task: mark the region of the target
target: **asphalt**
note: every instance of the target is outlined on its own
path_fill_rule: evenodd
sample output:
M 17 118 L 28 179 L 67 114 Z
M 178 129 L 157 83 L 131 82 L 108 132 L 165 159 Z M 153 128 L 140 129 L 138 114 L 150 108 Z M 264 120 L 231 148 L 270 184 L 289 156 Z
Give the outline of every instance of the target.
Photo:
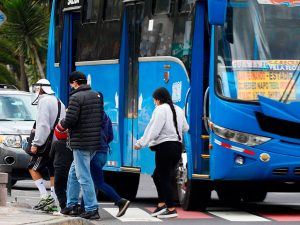
M 50 214 L 44 213 L 44 212 L 31 209 L 31 207 L 25 204 L 13 204 L 9 203 L 6 207 L 0 207 L 0 225 L 25 225 L 29 224 L 36 225 L 95 225 L 91 221 L 84 219 L 76 217 L 58 216 L 54 216 Z

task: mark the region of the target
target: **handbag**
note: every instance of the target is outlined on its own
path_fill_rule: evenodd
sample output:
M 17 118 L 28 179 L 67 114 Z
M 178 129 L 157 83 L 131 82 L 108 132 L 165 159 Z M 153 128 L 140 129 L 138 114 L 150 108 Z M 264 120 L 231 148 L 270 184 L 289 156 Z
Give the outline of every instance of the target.
M 27 145 L 24 149 L 24 150 L 28 155 L 33 156 L 37 156 L 39 157 L 48 154 L 51 148 L 54 131 L 55 127 L 59 121 L 59 118 L 61 110 L 61 103 L 57 98 L 58 104 L 58 113 L 53 128 L 52 128 L 48 137 L 45 142 L 42 146 L 37 146 L 37 151 L 35 154 L 31 152 L 31 146 L 35 136 L 36 122 L 34 124 L 29 137 L 27 140 Z

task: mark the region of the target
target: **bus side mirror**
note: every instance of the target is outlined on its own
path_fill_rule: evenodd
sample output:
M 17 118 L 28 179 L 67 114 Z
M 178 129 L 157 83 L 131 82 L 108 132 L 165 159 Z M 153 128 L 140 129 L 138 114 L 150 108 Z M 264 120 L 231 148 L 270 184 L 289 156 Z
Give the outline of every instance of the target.
M 208 15 L 209 23 L 213 25 L 224 25 L 226 16 L 227 6 L 227 0 L 208 0 Z

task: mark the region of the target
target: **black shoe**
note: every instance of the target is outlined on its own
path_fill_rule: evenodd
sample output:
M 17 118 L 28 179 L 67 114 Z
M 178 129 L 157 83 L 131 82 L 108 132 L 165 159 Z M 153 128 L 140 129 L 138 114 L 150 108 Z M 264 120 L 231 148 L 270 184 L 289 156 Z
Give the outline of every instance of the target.
M 165 212 L 167 209 L 166 205 L 159 207 L 157 207 L 151 215 L 153 217 L 155 217 Z
M 158 215 L 157 218 L 163 219 L 166 218 L 174 218 L 178 216 L 177 213 L 176 209 L 175 209 L 171 211 L 167 209 L 166 210 L 166 211 Z
M 122 198 L 118 203 L 119 211 L 117 215 L 116 216 L 116 217 L 120 217 L 124 215 L 130 204 L 130 201 Z
M 93 211 L 88 211 L 81 214 L 80 217 L 86 219 L 95 220 L 100 219 L 100 216 L 98 212 L 98 209 L 97 209 Z
M 66 207 L 63 209 L 61 211 L 62 214 L 72 216 L 78 216 L 83 213 L 84 213 L 84 209 L 81 208 L 80 205 L 75 205 L 77 206 Z

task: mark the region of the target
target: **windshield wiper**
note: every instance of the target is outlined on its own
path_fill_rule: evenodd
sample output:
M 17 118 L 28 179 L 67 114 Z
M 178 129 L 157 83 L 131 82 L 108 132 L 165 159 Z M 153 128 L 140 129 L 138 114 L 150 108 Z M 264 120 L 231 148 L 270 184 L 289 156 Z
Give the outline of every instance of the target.
M 12 121 L 14 120 L 4 119 L 0 119 L 0 121 Z
M 286 103 L 288 100 L 292 92 L 292 91 L 294 88 L 300 75 L 300 60 L 288 83 L 280 99 L 279 98 L 279 102 L 281 102 Z M 291 84 L 291 83 L 294 77 L 296 77 L 293 83 Z M 298 71 L 298 75 L 297 73 Z M 290 89 L 288 88 L 290 87 Z M 290 86 L 292 87 L 289 86 L 292 85 Z

